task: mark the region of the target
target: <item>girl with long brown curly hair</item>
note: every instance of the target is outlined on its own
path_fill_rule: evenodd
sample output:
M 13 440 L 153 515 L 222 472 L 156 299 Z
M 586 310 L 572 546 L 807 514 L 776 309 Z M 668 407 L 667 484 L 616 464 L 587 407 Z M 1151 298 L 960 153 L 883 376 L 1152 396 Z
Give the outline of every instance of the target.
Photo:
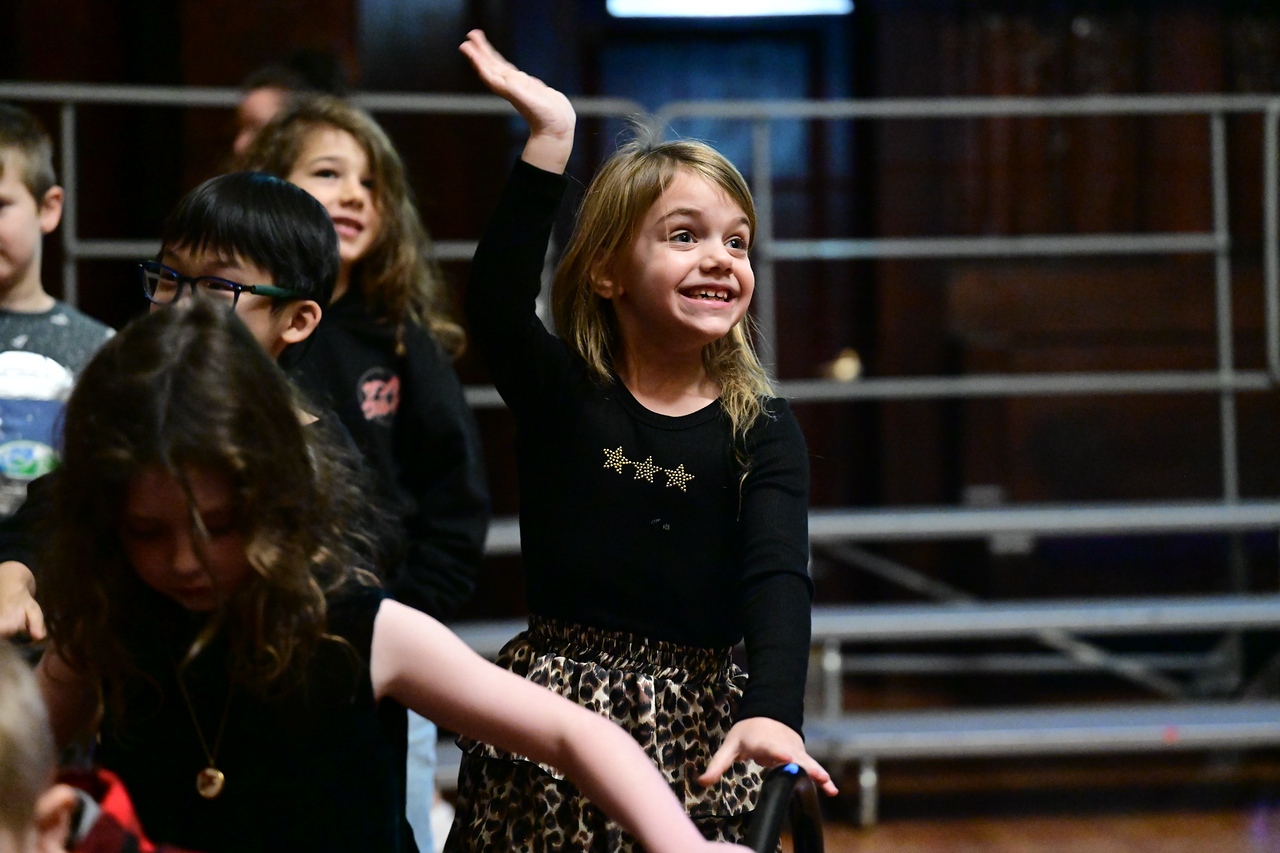
M 301 426 L 292 387 L 233 313 L 209 299 L 193 299 L 134 322 L 109 343 L 87 368 L 67 407 L 65 448 L 45 590 L 51 644 L 38 669 L 55 736 L 61 744 L 100 721 L 100 759 L 128 787 L 144 829 L 156 841 L 204 851 L 409 851 L 415 849 L 403 818 L 405 706 L 462 731 L 556 765 L 654 851 L 709 849 L 655 770 L 624 731 L 480 659 L 435 619 L 387 599 L 361 567 L 343 522 L 359 498 L 321 437 Z

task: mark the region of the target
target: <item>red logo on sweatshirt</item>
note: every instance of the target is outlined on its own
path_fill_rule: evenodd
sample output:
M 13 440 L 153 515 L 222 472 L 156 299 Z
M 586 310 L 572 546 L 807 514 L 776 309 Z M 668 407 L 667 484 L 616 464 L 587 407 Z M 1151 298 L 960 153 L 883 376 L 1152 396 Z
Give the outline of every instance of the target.
M 385 368 L 374 368 L 364 374 L 358 382 L 357 395 L 363 415 L 367 420 L 374 421 L 388 420 L 393 417 L 398 409 L 400 401 L 400 378 Z

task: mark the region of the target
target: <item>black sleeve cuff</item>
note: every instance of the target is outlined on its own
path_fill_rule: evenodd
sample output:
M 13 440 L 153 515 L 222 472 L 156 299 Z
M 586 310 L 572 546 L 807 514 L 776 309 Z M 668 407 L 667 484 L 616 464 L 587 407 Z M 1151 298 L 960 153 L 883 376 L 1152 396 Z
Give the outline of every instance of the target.
M 811 598 L 807 578 L 791 573 L 780 573 L 751 582 L 743 592 L 744 632 L 749 673 L 747 686 L 738 715 L 739 719 L 762 716 L 777 720 L 802 733 L 804 696 L 811 637 Z

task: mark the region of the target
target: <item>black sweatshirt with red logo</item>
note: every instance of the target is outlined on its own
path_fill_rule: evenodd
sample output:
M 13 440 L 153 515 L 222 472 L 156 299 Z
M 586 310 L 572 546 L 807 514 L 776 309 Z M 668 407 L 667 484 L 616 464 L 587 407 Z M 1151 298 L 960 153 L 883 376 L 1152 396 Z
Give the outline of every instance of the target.
M 385 505 L 402 522 L 405 542 L 386 570 L 388 590 L 395 599 L 438 618 L 448 618 L 472 594 L 491 512 L 478 430 L 449 357 L 426 329 L 408 322 L 400 334 L 404 351 L 397 353 L 395 328 L 375 317 L 357 292 L 349 292 L 324 310 L 323 319 L 311 338 L 281 358 L 298 385 L 316 402 L 332 408 L 351 434 L 378 481 Z

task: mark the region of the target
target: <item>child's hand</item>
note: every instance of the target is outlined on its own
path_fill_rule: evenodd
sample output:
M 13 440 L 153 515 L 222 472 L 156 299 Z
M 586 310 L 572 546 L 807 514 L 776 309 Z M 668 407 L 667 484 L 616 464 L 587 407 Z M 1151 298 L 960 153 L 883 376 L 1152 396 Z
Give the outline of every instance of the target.
M 522 156 L 525 161 L 544 170 L 558 173 L 563 171 L 571 151 L 576 114 L 566 96 L 537 79 L 519 70 L 494 49 L 480 30 L 471 30 L 460 49 L 468 58 L 484 83 L 496 94 L 510 102 L 530 126 L 530 137 Z
M 8 638 L 25 634 L 35 641 L 44 640 L 46 632 L 42 611 L 33 596 L 33 579 L 30 570 L 24 565 L 15 561 L 0 562 L 0 638 Z
M 713 784 L 736 761 L 750 759 L 766 767 L 793 762 L 799 765 L 822 791 L 830 796 L 836 795 L 838 790 L 827 771 L 806 753 L 800 734 L 781 722 L 766 717 L 752 717 L 740 721 L 731 728 L 723 744 L 712 758 L 706 770 L 696 781 L 705 786 Z

